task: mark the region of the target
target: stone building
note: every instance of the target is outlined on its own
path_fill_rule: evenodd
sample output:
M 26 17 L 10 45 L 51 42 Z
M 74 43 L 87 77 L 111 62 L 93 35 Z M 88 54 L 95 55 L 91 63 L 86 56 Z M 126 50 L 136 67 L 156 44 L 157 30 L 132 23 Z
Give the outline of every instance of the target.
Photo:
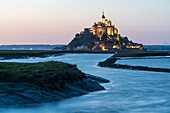
M 131 41 L 126 37 L 122 37 L 119 33 L 117 28 L 113 25 L 112 26 L 112 22 L 106 18 L 103 11 L 101 20 L 99 22 L 95 22 L 93 26 L 89 28 L 85 28 L 84 31 L 80 32 L 81 33 L 76 34 L 75 38 L 67 45 L 65 49 L 68 50 L 100 50 L 104 51 L 125 50 L 142 50 L 144 49 L 142 44 L 135 43 Z
M 101 38 L 103 34 L 112 35 L 118 35 L 118 29 L 114 27 L 116 26 L 113 26 L 111 21 L 107 19 L 106 18 L 104 14 L 104 11 L 102 15 L 101 21 L 97 22 L 95 22 L 93 26 L 90 28 L 89 29 L 90 32 L 94 34 L 92 35 L 98 36 L 101 40 Z

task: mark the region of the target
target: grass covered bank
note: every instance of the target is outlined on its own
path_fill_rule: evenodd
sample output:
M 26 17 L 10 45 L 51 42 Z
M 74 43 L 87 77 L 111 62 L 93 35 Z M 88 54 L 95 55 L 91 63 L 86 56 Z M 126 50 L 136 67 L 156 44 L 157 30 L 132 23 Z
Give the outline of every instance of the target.
M 98 82 L 98 78 L 94 79 L 91 77 L 86 76 L 85 74 L 78 69 L 77 69 L 76 65 L 73 65 L 65 63 L 50 61 L 52 62 L 30 63 L 0 63 L 0 104 L 1 106 L 6 105 L 16 105 L 29 104 L 47 102 L 55 101 L 81 95 L 86 94 L 93 91 L 104 90 L 104 87 L 100 86 Z
M 145 66 L 135 66 L 127 65 L 119 64 L 115 64 L 115 63 L 117 59 L 115 58 L 110 58 L 104 61 L 102 61 L 98 63 L 98 66 L 102 67 L 106 67 L 118 69 L 124 69 L 135 70 L 146 71 L 161 72 L 165 72 L 170 73 L 170 69 L 164 68 L 156 68 Z
M 45 85 L 49 83 L 52 84 L 56 84 L 58 88 L 62 88 L 63 83 L 66 82 L 72 82 L 81 80 L 85 78 L 86 78 L 85 74 L 78 70 L 76 66 L 74 65 L 59 62 L 55 62 L 51 61 L 51 62 L 32 63 L 0 63 L 0 82 L 11 82 L 18 83 L 25 82 L 38 85 L 43 87 Z
M 120 69 L 138 70 L 145 71 L 161 72 L 165 72 L 170 73 L 170 69 L 166 68 L 157 68 L 145 66 L 134 66 L 121 64 L 117 64 L 116 61 L 119 60 L 123 60 L 123 57 L 130 57 L 137 58 L 141 57 L 154 56 L 170 56 L 170 52 L 168 51 L 123 51 L 125 52 L 121 51 L 123 52 L 119 52 L 115 54 L 109 58 L 104 61 L 99 62 L 98 65 L 98 66 L 102 67 L 106 67 Z M 139 58 L 138 60 L 140 60 Z

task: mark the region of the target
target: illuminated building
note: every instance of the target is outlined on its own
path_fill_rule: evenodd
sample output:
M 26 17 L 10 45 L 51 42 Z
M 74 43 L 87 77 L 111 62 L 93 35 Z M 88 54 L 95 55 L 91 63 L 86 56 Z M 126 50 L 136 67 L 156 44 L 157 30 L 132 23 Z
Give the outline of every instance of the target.
M 66 46 L 66 50 L 97 50 L 106 51 L 123 50 L 143 50 L 143 45 L 141 44 L 135 43 L 131 41 L 126 37 L 122 37 L 119 33 L 117 28 L 113 25 L 112 26 L 112 22 L 106 18 L 103 11 L 101 20 L 99 22 L 95 22 L 93 26 L 89 28 L 85 28 L 84 31 L 80 32 L 81 33 L 76 34 L 75 38 Z
M 98 36 L 101 40 L 101 36 L 104 34 L 111 35 L 118 35 L 118 29 L 113 26 L 110 20 L 106 19 L 105 14 L 104 16 L 104 11 L 102 15 L 101 21 L 97 22 L 95 22 L 93 26 L 90 28 L 89 29 L 90 32 L 94 34 L 92 35 Z

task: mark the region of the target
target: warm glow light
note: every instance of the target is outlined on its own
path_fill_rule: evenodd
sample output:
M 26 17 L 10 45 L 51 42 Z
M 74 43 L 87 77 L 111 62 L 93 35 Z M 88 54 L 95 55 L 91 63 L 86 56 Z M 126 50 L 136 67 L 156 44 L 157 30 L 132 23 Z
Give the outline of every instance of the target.
M 140 46 L 129 46 L 131 45 L 125 47 L 128 48 L 139 49 L 142 47 Z
M 121 48 L 117 45 L 115 45 L 114 44 L 113 49 L 119 49 Z

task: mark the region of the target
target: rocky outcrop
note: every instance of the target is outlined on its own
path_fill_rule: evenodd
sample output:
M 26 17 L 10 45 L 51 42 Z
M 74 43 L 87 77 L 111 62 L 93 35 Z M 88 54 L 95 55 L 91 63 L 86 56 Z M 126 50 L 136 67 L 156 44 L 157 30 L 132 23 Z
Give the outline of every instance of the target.
M 49 102 L 65 99 L 86 94 L 90 92 L 102 90 L 105 88 L 98 83 L 109 82 L 108 80 L 102 78 L 89 75 L 86 75 L 79 70 L 77 68 L 75 65 L 57 62 L 45 62 L 43 63 L 28 63 L 30 64 L 24 63 L 0 63 L 0 106 L 11 105 L 18 105 L 31 104 Z
M 112 51 L 129 50 L 135 50 L 140 51 L 144 50 L 143 45 L 141 44 L 135 43 L 131 41 L 126 37 L 121 36 L 119 33 L 117 28 L 113 25 L 111 21 L 105 18 L 104 11 L 102 15 L 101 21 L 97 22 L 95 22 L 93 26 L 89 28 L 85 28 L 81 33 L 76 34 L 74 38 L 65 48 L 65 50 L 71 51 L 75 50 L 79 50 L 102 51 Z
M 63 87 L 59 90 L 48 88 L 51 87 L 51 86 L 55 88 L 56 87 L 51 85 L 53 84 L 46 84 L 46 87 L 43 88 L 35 84 L 25 83 L 10 83 L 8 82 L 4 83 L 0 83 L 0 106 L 13 105 L 18 105 L 31 104 L 40 103 L 51 102 L 69 98 L 82 95 L 87 94 L 90 92 L 102 90 L 105 88 L 100 85 L 99 85 L 97 81 L 89 78 L 85 79 L 81 80 L 83 81 L 79 81 L 72 83 L 65 83 Z
M 113 51 L 126 50 L 133 51 L 131 50 L 136 51 L 134 50 L 139 51 L 143 51 L 143 45 L 141 44 L 135 43 L 131 41 L 126 37 L 121 37 L 120 35 L 118 36 L 114 35 L 110 36 L 106 34 L 103 34 L 102 39 L 103 40 L 98 39 L 100 38 L 96 36 L 91 33 L 86 31 L 87 32 L 79 33 L 81 34 L 76 34 L 75 38 L 66 46 L 65 46 L 64 50 L 70 50 L 68 51 L 77 50 L 82 50 L 99 51 Z

